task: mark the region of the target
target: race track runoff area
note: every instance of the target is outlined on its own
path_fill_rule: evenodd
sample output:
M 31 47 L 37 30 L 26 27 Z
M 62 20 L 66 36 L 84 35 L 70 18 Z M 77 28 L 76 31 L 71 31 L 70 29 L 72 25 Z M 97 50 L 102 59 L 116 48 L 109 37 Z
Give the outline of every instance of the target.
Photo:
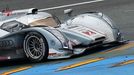
M 134 75 L 133 71 L 134 69 L 134 42 L 130 42 L 119 46 L 107 48 L 103 49 L 105 50 L 101 50 L 91 53 L 89 50 L 89 53 L 86 53 L 82 55 L 67 59 L 57 60 L 50 60 L 45 62 L 37 63 L 33 63 L 12 65 L 8 66 L 4 65 L 4 67 L 0 67 L 0 75 Z

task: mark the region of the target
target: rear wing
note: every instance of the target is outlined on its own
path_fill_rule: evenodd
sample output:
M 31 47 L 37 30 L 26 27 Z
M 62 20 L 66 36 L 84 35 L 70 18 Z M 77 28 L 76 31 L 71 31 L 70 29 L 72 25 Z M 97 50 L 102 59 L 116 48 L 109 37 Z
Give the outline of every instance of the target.
M 31 8 L 29 9 L 17 10 L 11 11 L 13 10 L 6 9 L 1 12 L 0 11 L 0 16 L 7 16 L 19 14 L 36 14 L 38 11 L 39 10 L 35 8 Z M 4 15 L 7 14 L 9 15 Z
M 9 9 L 6 9 L 1 12 L 0 13 L 0 21 L 1 21 L 14 17 L 21 15 L 28 14 L 36 14 L 38 11 L 38 9 L 34 8 L 30 8 L 30 9 L 16 10 L 13 11 Z

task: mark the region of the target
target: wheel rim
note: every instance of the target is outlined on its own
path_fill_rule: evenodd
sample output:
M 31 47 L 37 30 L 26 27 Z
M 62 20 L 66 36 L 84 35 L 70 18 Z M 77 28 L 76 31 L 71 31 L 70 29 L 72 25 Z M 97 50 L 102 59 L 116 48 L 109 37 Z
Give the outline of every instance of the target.
M 34 59 L 38 59 L 43 56 L 44 56 L 44 50 L 45 52 L 44 48 L 45 50 L 45 46 L 43 42 L 43 39 L 36 36 L 32 36 L 28 37 L 26 42 L 25 43 L 26 49 L 29 56 Z

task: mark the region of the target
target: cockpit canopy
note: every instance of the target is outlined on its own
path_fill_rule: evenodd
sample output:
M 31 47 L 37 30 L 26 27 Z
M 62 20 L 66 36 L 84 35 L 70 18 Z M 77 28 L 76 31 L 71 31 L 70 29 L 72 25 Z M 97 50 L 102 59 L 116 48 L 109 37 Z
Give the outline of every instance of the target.
M 20 22 L 16 20 L 14 20 L 7 22 L 3 23 L 0 27 L 0 28 L 9 32 L 13 32 L 18 31 L 25 28 L 30 27 L 40 27 L 40 26 L 44 27 L 48 26 L 53 27 L 59 27 L 59 25 L 58 20 L 53 17 L 47 17 L 47 18 L 36 20 L 27 25 Z
M 31 22 L 33 23 L 30 23 L 30 26 L 37 26 L 37 27 L 41 25 L 41 26 L 45 26 L 58 27 L 59 25 L 53 17 L 47 17 L 49 18 L 41 19 Z

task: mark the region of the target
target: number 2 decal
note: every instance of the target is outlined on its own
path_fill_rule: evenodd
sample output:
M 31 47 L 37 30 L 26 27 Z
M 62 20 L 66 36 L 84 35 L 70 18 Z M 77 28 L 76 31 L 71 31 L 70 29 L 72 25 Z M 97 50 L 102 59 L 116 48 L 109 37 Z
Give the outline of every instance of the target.
M 81 32 L 83 33 L 90 36 L 94 34 L 96 34 L 96 33 L 89 30 L 87 31 Z

